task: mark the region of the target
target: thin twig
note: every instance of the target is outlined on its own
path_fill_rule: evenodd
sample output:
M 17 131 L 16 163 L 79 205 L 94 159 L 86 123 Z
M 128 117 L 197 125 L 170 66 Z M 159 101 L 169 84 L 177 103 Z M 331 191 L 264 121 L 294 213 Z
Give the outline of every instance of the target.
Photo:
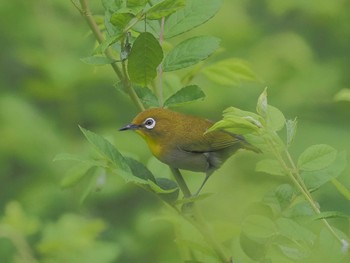
M 81 8 L 78 7 L 75 2 L 71 1 L 74 5 L 79 11 L 89 26 L 95 37 L 100 44 L 104 42 L 104 37 L 96 22 L 93 17 L 88 4 L 88 0 L 79 0 L 80 2 Z M 111 65 L 114 71 L 118 77 L 122 82 L 125 88 L 131 99 L 138 108 L 139 110 L 143 111 L 145 108 L 132 87 L 129 79 L 127 75 L 120 68 L 117 63 L 113 62 Z M 113 54 L 108 47 L 105 51 L 106 57 L 112 60 L 114 60 Z
M 159 95 L 159 103 L 162 108 L 164 102 L 163 93 L 163 67 L 162 62 L 159 66 L 158 70 L 159 82 L 159 87 L 158 91 Z M 162 46 L 164 39 L 164 32 L 165 18 L 164 16 L 161 20 L 160 31 L 159 38 L 159 42 L 161 46 Z
M 311 207 L 316 214 L 320 214 L 321 212 L 313 198 L 308 190 L 305 185 L 291 157 L 288 152 L 289 157 L 288 157 L 290 164 L 291 162 L 292 169 L 289 168 L 280 154 L 278 149 L 274 146 L 274 143 L 268 140 L 266 140 L 266 141 L 270 146 L 276 158 L 287 174 L 294 184 L 299 190 Z M 326 219 L 322 219 L 322 221 L 326 227 L 331 233 L 339 242 L 342 246 L 344 241 L 340 238 L 333 228 Z M 299 182 L 302 181 L 302 183 Z

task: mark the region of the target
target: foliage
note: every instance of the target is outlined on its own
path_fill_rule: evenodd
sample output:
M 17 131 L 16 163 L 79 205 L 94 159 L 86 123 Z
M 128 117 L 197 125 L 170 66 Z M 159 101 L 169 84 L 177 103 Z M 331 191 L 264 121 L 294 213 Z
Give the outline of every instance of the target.
M 232 262 L 348 262 L 347 242 L 349 237 L 349 168 L 347 164 L 349 117 L 349 60 L 345 59 L 350 54 L 347 4 L 344 0 L 326 2 L 264 1 L 257 3 L 249 1 L 155 0 L 112 0 L 90 1 L 90 12 L 85 12 L 84 1 L 64 1 L 54 0 L 49 3 L 35 0 L 21 3 L 22 8 L 14 1 L 1 1 L 0 8 L 5 23 L 0 25 L 2 54 L 0 62 L 0 177 L 1 181 L 0 256 L 2 262 L 206 262 L 222 262 L 232 256 Z M 264 152 L 258 155 L 241 152 L 230 159 L 209 181 L 201 196 L 185 200 L 166 166 L 154 159 L 136 136 L 116 133 L 116 129 L 132 118 L 137 111 L 131 106 L 128 95 L 138 109 L 163 106 L 213 119 L 225 107 L 223 119 L 214 127 L 240 133 Z M 185 179 L 191 189 L 196 189 L 202 178 L 185 172 Z M 252 111 L 258 96 L 267 84 L 270 88 L 259 97 L 257 110 Z M 187 213 L 190 202 L 196 202 L 192 217 Z M 83 19 L 96 25 L 89 30 Z M 84 19 L 80 18 L 73 5 L 77 7 Z M 85 139 L 93 146 L 90 152 Z M 57 154 L 70 151 L 75 154 Z

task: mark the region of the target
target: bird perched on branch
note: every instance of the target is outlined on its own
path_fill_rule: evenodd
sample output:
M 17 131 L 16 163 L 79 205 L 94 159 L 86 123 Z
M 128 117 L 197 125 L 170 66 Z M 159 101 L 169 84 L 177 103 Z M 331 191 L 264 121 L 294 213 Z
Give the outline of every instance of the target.
M 199 172 L 203 172 L 207 175 L 195 195 L 198 195 L 206 182 L 213 172 L 219 168 L 230 156 L 240 149 L 245 149 L 260 153 L 260 150 L 247 142 L 243 136 L 221 130 L 217 130 L 206 133 L 207 131 L 214 123 L 205 119 L 172 111 L 164 108 L 151 108 L 140 113 L 133 119 L 131 123 L 120 129 L 122 131 L 129 130 L 133 130 L 144 138 L 154 156 L 162 162 L 174 168 Z

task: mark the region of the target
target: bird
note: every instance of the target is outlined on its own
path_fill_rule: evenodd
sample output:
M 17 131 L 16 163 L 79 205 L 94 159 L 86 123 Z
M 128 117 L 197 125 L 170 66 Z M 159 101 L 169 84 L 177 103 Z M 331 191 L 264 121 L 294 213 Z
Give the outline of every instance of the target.
M 133 130 L 144 139 L 153 155 L 160 161 L 166 164 L 172 168 L 197 172 L 202 172 L 206 174 L 204 179 L 199 188 L 193 196 L 197 196 L 211 175 L 232 155 L 239 149 L 244 149 L 253 151 L 259 153 L 259 149 L 247 142 L 243 136 L 231 133 L 224 130 L 216 130 L 207 132 L 209 128 L 213 126 L 214 122 L 200 117 L 185 114 L 177 112 L 164 108 L 150 108 L 141 112 L 127 125 L 119 129 L 120 131 Z

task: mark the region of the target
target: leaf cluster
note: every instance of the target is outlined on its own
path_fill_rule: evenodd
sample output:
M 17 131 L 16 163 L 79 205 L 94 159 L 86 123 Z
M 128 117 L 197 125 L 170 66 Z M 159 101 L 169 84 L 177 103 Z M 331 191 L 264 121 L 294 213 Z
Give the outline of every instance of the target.
M 341 252 L 348 249 L 346 234 L 330 226 L 326 220 L 330 218 L 342 218 L 348 220 L 350 216 L 341 211 L 321 211 L 318 204 L 314 200 L 310 193 L 319 189 L 326 184 L 330 182 L 334 184 L 339 193 L 348 199 L 350 192 L 336 179 L 345 170 L 347 159 L 345 151 L 339 151 L 328 145 L 324 144 L 314 145 L 307 148 L 301 153 L 295 163 L 288 150 L 295 137 L 297 126 L 297 120 L 286 120 L 282 112 L 278 109 L 268 104 L 267 97 L 267 89 L 259 97 L 255 113 L 245 111 L 231 107 L 224 111 L 223 119 L 215 124 L 210 131 L 220 129 L 245 135 L 249 141 L 271 158 L 263 159 L 256 164 L 256 171 L 274 176 L 289 179 L 290 183 L 283 183 L 271 192 L 267 193 L 261 202 L 253 205 L 248 209 L 246 217 L 242 225 L 242 231 L 239 238 L 240 247 L 247 256 L 251 259 L 264 262 L 273 259 L 279 258 L 285 262 L 309 262 L 314 259 L 315 255 L 329 246 L 336 247 L 331 253 L 340 260 L 346 260 L 347 256 Z M 286 132 L 286 137 L 284 141 L 278 134 L 284 128 Z M 321 239 L 326 236 L 330 238 L 326 241 Z M 320 225 L 320 221 L 324 223 Z

